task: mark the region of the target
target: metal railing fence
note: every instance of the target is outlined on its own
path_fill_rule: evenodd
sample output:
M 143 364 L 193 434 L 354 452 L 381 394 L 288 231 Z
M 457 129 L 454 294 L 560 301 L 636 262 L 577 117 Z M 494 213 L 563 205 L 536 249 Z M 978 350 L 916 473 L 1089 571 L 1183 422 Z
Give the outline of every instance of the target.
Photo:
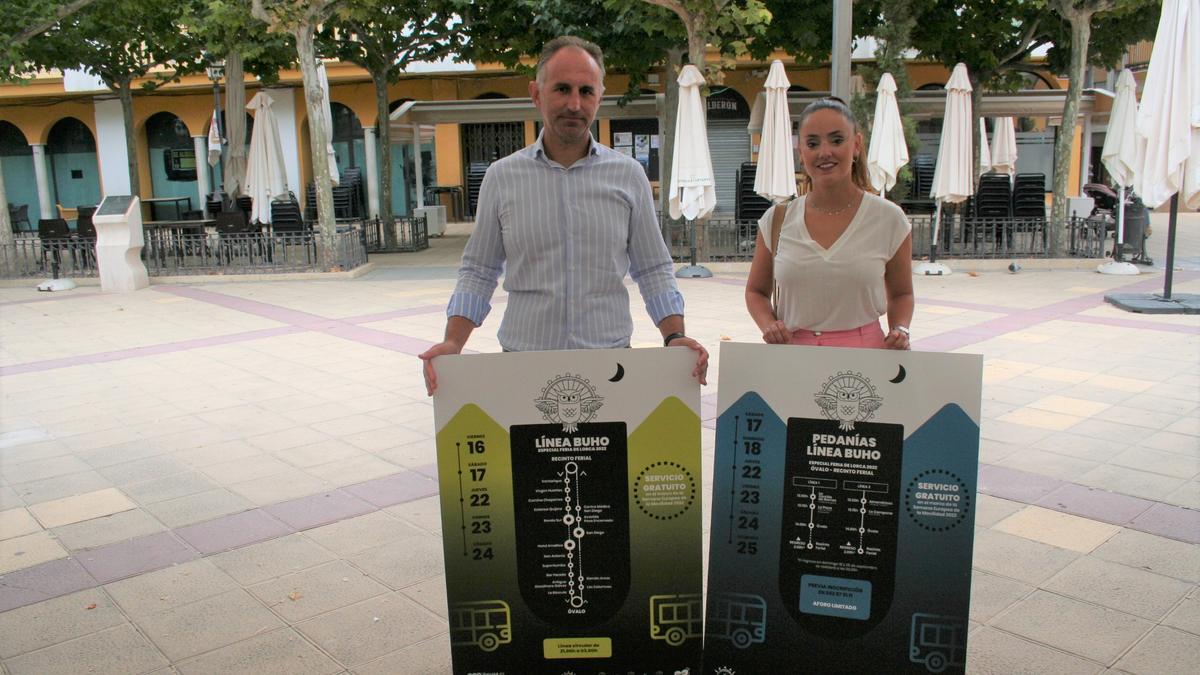
M 367 252 L 372 253 L 399 252 L 413 252 L 427 249 L 429 245 L 427 218 L 421 216 L 395 216 L 390 228 L 385 227 L 383 223 L 377 218 L 362 221 L 361 226 Z
M 320 232 L 232 233 L 214 233 L 192 228 L 149 228 L 144 231 L 145 241 L 141 256 L 150 276 L 254 274 L 342 271 L 356 268 L 368 262 L 364 231 L 357 226 L 344 226 L 333 237 L 327 253 L 323 245 L 324 239 Z M 11 245 L 0 245 L 0 278 L 51 278 L 55 273 L 62 278 L 99 277 L 95 239 L 78 237 L 43 239 L 36 236 L 17 236 Z
M 57 270 L 58 278 L 78 278 L 95 277 L 99 275 L 95 251 L 96 239 L 76 237 L 45 239 L 26 233 L 14 236 L 13 244 L 0 246 L 0 278 L 52 278 Z
M 939 230 L 936 257 L 955 259 L 1024 258 L 1050 258 L 1052 229 L 1047 218 L 978 218 L 944 214 Z M 747 262 L 753 259 L 758 228 L 756 220 L 739 220 L 729 217 L 717 216 L 695 224 L 697 255 L 697 262 Z M 1057 257 L 1074 258 L 1099 258 L 1105 256 L 1106 240 L 1111 240 L 1112 231 L 1101 220 L 1075 217 L 1065 222 L 1065 244 Z M 660 229 L 673 259 L 678 262 L 688 262 L 692 229 L 690 223 L 661 215 Z M 908 214 L 913 230 L 913 258 L 918 259 L 928 257 L 934 216 L 923 214 Z

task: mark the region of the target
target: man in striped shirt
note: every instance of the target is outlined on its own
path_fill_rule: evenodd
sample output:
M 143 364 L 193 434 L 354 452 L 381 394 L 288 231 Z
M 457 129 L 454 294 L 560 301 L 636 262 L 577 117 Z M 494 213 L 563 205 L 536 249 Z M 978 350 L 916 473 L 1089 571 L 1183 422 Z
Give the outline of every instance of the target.
M 439 355 L 460 353 L 472 330 L 485 319 L 501 272 L 509 301 L 497 336 L 506 351 L 629 347 L 633 326 L 624 279 L 628 273 L 639 288 L 648 313 L 664 337 L 664 345 L 689 347 L 698 355 L 693 375 L 706 384 L 707 350 L 684 333 L 683 300 L 674 280 L 672 262 L 660 232 L 649 184 L 640 163 L 595 142 L 589 132 L 603 96 L 604 60 L 598 45 L 566 35 L 547 44 L 539 60 L 536 79 L 528 87 L 545 125 L 536 143 L 490 165 L 480 188 L 475 228 L 464 251 L 458 282 L 447 309 L 445 340 L 421 354 L 428 393 L 437 389 L 433 360 Z

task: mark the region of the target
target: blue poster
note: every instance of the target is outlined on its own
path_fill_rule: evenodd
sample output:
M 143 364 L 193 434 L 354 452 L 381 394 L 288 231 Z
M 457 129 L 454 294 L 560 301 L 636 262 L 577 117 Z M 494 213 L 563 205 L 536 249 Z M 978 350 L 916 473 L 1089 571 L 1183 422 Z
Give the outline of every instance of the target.
M 797 672 L 812 673 L 963 673 L 965 666 L 979 442 L 982 357 L 975 355 L 722 343 L 721 352 L 705 639 L 704 672 L 715 675 Z

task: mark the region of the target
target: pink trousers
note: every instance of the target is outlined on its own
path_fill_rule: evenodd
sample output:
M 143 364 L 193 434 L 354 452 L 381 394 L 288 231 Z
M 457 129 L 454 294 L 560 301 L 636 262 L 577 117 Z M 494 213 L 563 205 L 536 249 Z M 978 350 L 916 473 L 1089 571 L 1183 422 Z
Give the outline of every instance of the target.
M 855 329 L 834 331 L 813 331 L 805 329 L 798 329 L 793 332 L 790 344 L 814 346 L 826 346 L 852 348 L 873 348 L 880 349 L 884 348 L 884 334 L 878 322 L 878 320 Z

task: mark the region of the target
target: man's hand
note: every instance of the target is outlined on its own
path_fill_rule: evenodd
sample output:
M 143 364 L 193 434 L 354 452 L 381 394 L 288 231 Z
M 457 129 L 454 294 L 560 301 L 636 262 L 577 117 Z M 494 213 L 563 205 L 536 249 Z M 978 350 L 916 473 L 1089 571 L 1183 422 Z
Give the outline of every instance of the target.
M 699 381 L 702 386 L 707 384 L 706 376 L 709 356 L 707 350 L 699 343 L 695 340 L 689 337 L 679 337 L 672 340 L 668 346 L 671 347 L 678 347 L 685 346 L 697 352 L 697 362 L 693 374 Z
M 423 368 L 424 378 L 427 390 L 427 395 L 432 396 L 437 387 L 437 379 L 433 364 L 433 360 L 437 357 L 442 355 L 455 354 L 460 354 L 464 345 L 451 341 L 445 341 L 435 345 L 426 351 L 420 354 L 419 357 L 423 362 Z
M 762 336 L 765 343 L 770 344 L 789 344 L 793 335 L 787 328 L 783 321 L 776 320 L 764 330 Z

